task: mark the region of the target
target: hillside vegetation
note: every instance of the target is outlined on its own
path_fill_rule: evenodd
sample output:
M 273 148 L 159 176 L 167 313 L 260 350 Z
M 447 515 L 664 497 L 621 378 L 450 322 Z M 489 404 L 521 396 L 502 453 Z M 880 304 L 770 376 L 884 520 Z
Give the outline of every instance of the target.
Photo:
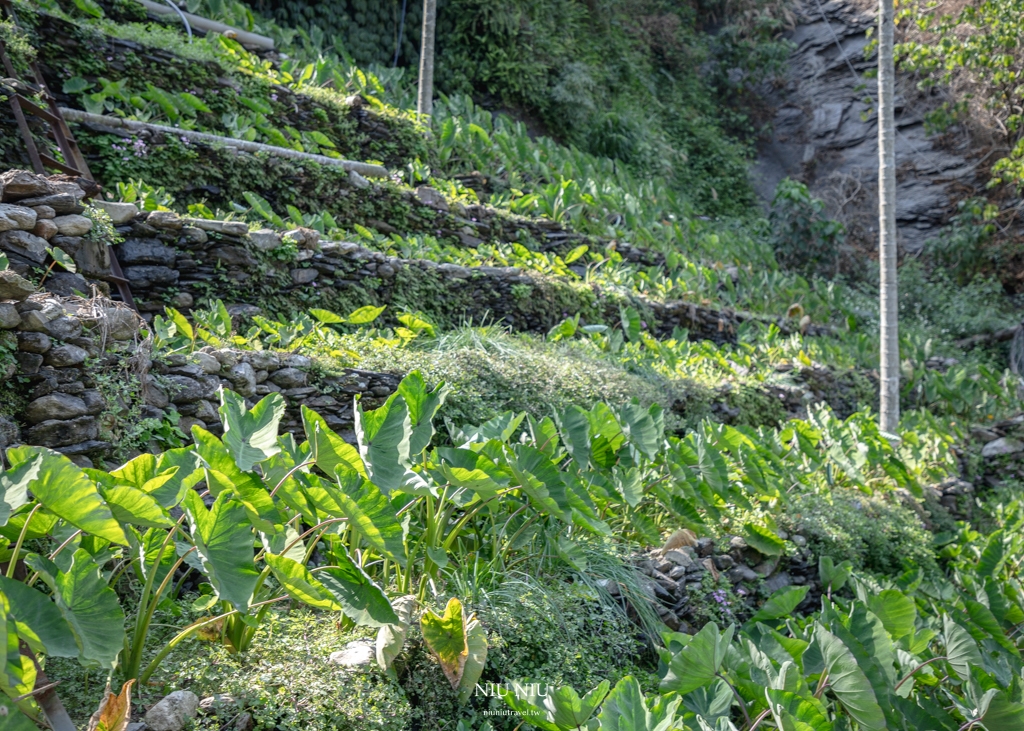
M 845 230 L 802 183 L 786 179 L 763 209 L 746 176 L 768 113 L 758 94 L 786 64 L 791 8 L 779 3 L 439 1 L 437 98 L 431 118 L 414 114 L 419 3 L 187 0 L 187 11 L 274 38 L 275 51 L 257 51 L 216 32 L 188 39 L 176 15 L 153 22 L 135 0 L 14 0 L 20 24 L 0 23 L 0 33 L 19 75 L 35 60 L 61 106 L 99 116 L 71 124 L 96 182 L 34 175 L 8 106 L 0 114 L 0 614 L 7 636 L 0 695 L 3 728 L 125 731 L 130 720 L 156 731 L 367 731 L 493 731 L 1016 730 L 1024 727 L 1022 429 L 1019 314 L 997 267 L 1017 255 L 1005 235 L 1020 174 L 1020 19 L 998 0 L 943 18 L 912 5 L 920 33 L 900 46 L 905 72 L 949 87 L 948 126 L 975 103 L 1006 130 L 993 146 L 991 199 L 970 199 L 927 253 L 900 266 L 901 422 L 896 435 L 877 429 L 878 265 L 844 247 Z M 230 138 L 363 164 L 357 168 L 233 148 Z M 138 309 L 120 303 L 103 257 L 112 246 Z M 955 17 L 1003 35 L 961 32 Z M 37 145 L 56 154 L 41 125 L 32 123 Z M 0 95 L 37 92 L 3 79 Z M 128 128 L 117 120 L 175 128 Z

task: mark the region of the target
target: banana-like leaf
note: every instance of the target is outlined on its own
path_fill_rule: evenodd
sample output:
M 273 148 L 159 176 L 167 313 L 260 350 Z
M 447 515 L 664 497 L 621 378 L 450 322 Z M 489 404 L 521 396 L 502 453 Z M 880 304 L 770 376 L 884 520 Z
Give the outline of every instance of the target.
M 453 597 L 449 601 L 442 615 L 438 615 L 428 608 L 421 617 L 421 629 L 425 643 L 438 660 L 445 676 L 451 684 L 453 689 L 458 690 L 469 655 L 467 636 L 466 618 L 461 602 Z
M 817 624 L 813 633 L 814 639 L 822 655 L 829 682 L 830 691 L 849 714 L 866 731 L 886 731 L 886 719 L 870 683 L 851 652 L 840 639 L 827 630 L 824 626 Z
M 125 731 L 131 718 L 131 701 L 130 697 L 131 687 L 135 680 L 130 678 L 123 686 L 119 694 L 115 694 L 108 691 L 97 710 L 91 717 L 86 731 Z
M 665 674 L 659 686 L 664 693 L 674 691 L 684 695 L 714 681 L 719 672 L 735 629 L 732 625 L 722 634 L 716 624 L 712 622 L 705 625 L 682 650 L 671 657 Z
M 115 667 L 117 657 L 124 645 L 125 635 L 124 625 L 125 616 L 115 592 L 109 587 L 93 557 L 83 549 L 79 549 L 73 555 L 70 565 L 66 571 L 60 571 L 54 563 L 39 555 L 30 555 L 25 561 L 32 569 L 39 572 L 42 579 L 52 590 L 55 603 L 73 634 L 78 650 L 79 661 L 86 667 L 95 667 L 111 670 Z
M 229 603 L 241 613 L 245 615 L 252 599 L 259 573 L 256 569 L 253 557 L 254 540 L 251 526 L 246 517 L 246 510 L 225 492 L 218 496 L 210 510 L 206 509 L 198 493 L 191 491 L 186 496 L 183 506 L 191 525 L 191 534 L 205 574 L 221 599 Z
M 109 506 L 104 502 L 95 484 L 85 472 L 64 455 L 44 447 L 21 446 L 7 449 L 7 456 L 14 467 L 41 457 L 40 467 L 35 479 L 28 485 L 34 496 L 47 510 L 83 531 L 118 544 L 127 545 L 128 540 L 121 526 L 114 517 Z
M 675 728 L 676 711 L 682 700 L 681 696 L 675 695 L 663 703 L 656 703 L 655 708 L 650 708 L 638 681 L 633 676 L 627 675 L 618 682 L 603 702 L 599 716 L 601 731 L 669 731 Z
M 383 591 L 349 556 L 344 546 L 339 544 L 334 553 L 336 565 L 318 569 L 315 576 L 345 614 L 357 624 L 363 626 L 379 627 L 398 623 L 399 619 Z
M 365 464 L 371 481 L 386 494 L 399 489 L 405 482 L 409 464 L 412 429 L 408 407 L 403 399 L 394 394 L 384 405 L 372 411 L 364 412 L 357 402 L 355 413 L 355 430 L 359 444 L 359 452 Z
M 278 453 L 280 449 L 278 442 L 278 428 L 285 409 L 285 399 L 278 393 L 269 394 L 254 406 L 251 410 L 247 409 L 244 398 L 233 392 L 222 388 L 222 403 L 219 410 L 224 426 L 223 441 L 240 469 L 244 472 L 249 472 L 257 464 Z
M 411 426 L 411 432 L 409 442 L 409 455 L 418 455 L 428 446 L 435 432 L 432 420 L 448 395 L 449 389 L 444 382 L 440 382 L 432 391 L 427 388 L 420 372 L 413 370 L 399 384 L 398 393 L 406 403 Z
M 0 593 L 8 598 L 10 605 L 9 617 L 14 620 L 18 636 L 25 641 L 34 652 L 56 657 L 77 657 L 79 652 L 73 635 L 59 608 L 47 595 L 18 581 L 0 575 Z

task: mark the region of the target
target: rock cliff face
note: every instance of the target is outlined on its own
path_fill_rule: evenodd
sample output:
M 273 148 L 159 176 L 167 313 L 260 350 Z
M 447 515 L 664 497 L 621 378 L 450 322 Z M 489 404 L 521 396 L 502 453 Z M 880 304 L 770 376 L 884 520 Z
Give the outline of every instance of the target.
M 847 224 L 852 236 L 869 247 L 877 241 L 877 225 L 874 219 L 877 203 L 877 80 L 864 75 L 876 68 L 875 58 L 864 58 L 868 29 L 876 25 L 876 8 L 863 0 L 833 0 L 819 4 L 814 0 L 801 4 L 798 24 L 789 35 L 795 45 L 783 84 L 766 95 L 775 110 L 772 136 L 762 144 L 752 177 L 759 194 L 769 203 L 778 181 L 787 176 L 807 183 L 813 194 L 829 202 L 832 215 Z M 975 174 L 983 154 L 974 151 L 965 131 L 954 131 L 941 136 L 928 136 L 924 126 L 924 115 L 942 102 L 941 97 L 918 91 L 914 80 L 902 74 L 897 81 L 896 97 L 897 223 L 902 253 L 919 253 L 954 209 L 958 194 L 980 186 Z

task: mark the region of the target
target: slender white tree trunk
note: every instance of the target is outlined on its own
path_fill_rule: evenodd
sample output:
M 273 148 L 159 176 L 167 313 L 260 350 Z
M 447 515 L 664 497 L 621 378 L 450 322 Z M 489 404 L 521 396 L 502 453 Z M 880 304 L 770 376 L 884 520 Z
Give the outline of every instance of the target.
M 879 192 L 880 327 L 880 372 L 881 376 L 880 401 L 880 427 L 883 432 L 896 433 L 899 420 L 899 370 L 900 364 L 898 330 L 897 253 L 895 210 L 896 181 L 895 176 L 894 71 L 893 51 L 894 39 L 894 0 L 879 0 L 878 92 Z
M 435 33 L 436 23 L 436 0 L 424 0 L 424 7 L 419 76 L 418 103 L 417 110 L 419 115 L 430 115 L 432 111 Z

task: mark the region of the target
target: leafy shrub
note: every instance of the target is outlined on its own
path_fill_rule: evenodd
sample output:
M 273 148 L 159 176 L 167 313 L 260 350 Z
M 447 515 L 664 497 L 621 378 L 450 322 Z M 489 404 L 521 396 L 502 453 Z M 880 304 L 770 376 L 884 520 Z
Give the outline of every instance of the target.
M 850 490 L 837 490 L 827 495 L 809 493 L 797 496 L 792 507 L 782 517 L 787 529 L 805 536 L 813 553 L 849 559 L 855 567 L 882 574 L 898 574 L 910 567 L 919 566 L 927 573 L 936 573 L 937 567 L 931 548 L 931 536 L 925 529 L 916 513 L 890 498 L 868 495 Z
M 770 217 L 772 228 L 771 242 L 777 259 L 781 266 L 808 274 L 834 275 L 838 271 L 845 232 L 843 224 L 823 217 L 824 202 L 811 196 L 805 184 L 786 178 L 777 187 L 774 195 Z

